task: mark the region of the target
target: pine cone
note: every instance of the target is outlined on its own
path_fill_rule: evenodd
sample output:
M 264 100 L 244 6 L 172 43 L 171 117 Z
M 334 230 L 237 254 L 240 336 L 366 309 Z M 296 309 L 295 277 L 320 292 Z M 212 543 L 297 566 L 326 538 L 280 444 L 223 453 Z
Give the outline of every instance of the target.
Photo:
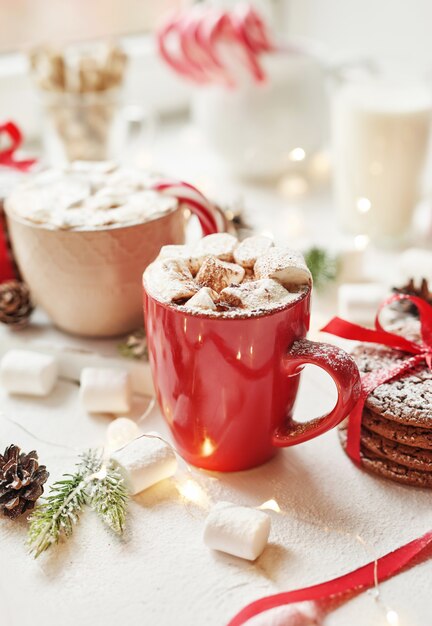
M 427 302 L 432 305 L 432 293 L 429 289 L 428 282 L 426 279 L 422 279 L 420 287 L 416 286 L 414 279 L 410 279 L 406 285 L 400 288 L 393 288 L 393 292 L 397 294 L 411 295 L 419 297 L 423 299 Z M 394 304 L 394 308 L 402 312 L 418 317 L 418 309 L 413 303 L 407 300 L 402 300 Z
M 10 445 L 5 451 L 3 455 L 0 454 L 0 510 L 6 516 L 12 519 L 16 518 L 28 510 L 33 509 L 37 500 L 43 493 L 43 486 L 49 476 L 44 465 L 39 465 L 37 451 L 33 451 L 28 454 L 22 453 L 17 445 Z
M 27 325 L 31 314 L 34 308 L 30 298 L 30 294 L 27 285 L 21 281 L 11 280 L 0 285 L 0 322 L 5 324 L 15 329 L 23 328 Z

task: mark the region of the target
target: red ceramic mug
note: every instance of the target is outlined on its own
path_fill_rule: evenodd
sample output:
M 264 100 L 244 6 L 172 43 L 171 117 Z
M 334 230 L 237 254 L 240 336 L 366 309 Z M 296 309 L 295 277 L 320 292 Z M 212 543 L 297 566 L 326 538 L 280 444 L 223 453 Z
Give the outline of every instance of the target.
M 226 318 L 186 312 L 157 300 L 146 290 L 144 272 L 144 307 L 150 362 L 159 405 L 175 439 L 178 449 L 187 462 L 208 470 L 225 471 L 243 470 L 262 464 L 273 456 L 279 447 L 296 445 L 324 433 L 338 424 L 349 414 L 360 394 L 360 376 L 354 361 L 342 350 L 334 346 L 305 340 L 310 318 L 310 290 L 299 300 L 260 316 Z M 301 366 L 313 363 L 328 372 L 336 383 L 338 398 L 335 407 L 328 414 L 305 423 L 296 423 L 291 417 L 298 389 Z

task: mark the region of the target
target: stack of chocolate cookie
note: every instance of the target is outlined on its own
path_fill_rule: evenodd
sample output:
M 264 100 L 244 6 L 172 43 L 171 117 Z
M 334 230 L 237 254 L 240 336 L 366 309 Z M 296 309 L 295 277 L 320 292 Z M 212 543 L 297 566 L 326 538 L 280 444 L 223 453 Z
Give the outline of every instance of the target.
M 361 436 L 361 454 L 363 465 L 366 469 L 398 482 L 421 487 L 432 488 L 432 372 L 424 363 L 398 379 L 377 387 L 367 398 L 363 412 Z M 360 344 L 352 353 L 361 372 L 368 373 L 378 369 L 388 369 L 407 357 L 406 354 L 383 347 Z M 345 449 L 347 433 L 345 423 L 340 429 L 340 438 Z M 409 332 L 403 333 L 411 339 L 417 338 L 410 325 Z

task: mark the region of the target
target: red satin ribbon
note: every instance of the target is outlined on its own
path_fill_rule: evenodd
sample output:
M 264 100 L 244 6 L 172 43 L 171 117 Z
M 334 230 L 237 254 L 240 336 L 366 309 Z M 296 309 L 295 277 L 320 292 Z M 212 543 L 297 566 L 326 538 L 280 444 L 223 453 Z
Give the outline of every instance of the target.
M 428 546 L 432 545 L 432 531 L 428 531 L 425 535 L 366 565 L 354 571 L 324 583 L 301 589 L 265 597 L 249 604 L 230 620 L 227 626 L 241 626 L 251 618 L 263 612 L 280 606 L 307 601 L 319 601 L 350 592 L 355 593 L 361 592 L 375 584 L 375 572 L 378 582 L 382 582 L 396 574 L 402 569 L 412 563 Z
M 34 159 L 24 159 L 18 160 L 15 155 L 15 153 L 22 144 L 23 138 L 21 131 L 13 122 L 10 121 L 0 125 L 0 136 L 2 134 L 6 135 L 9 141 L 9 147 L 2 150 L 0 150 L 0 165 L 25 172 L 37 161 Z
M 321 331 L 347 339 L 380 344 L 407 353 L 408 357 L 400 363 L 388 369 L 377 370 L 362 377 L 362 395 L 349 416 L 347 436 L 347 453 L 356 464 L 361 465 L 361 459 L 360 448 L 362 415 L 365 402 L 369 394 L 380 385 L 405 374 L 423 361 L 432 370 L 432 307 L 424 300 L 420 298 L 403 294 L 397 294 L 384 301 L 379 308 L 375 321 L 375 329 L 369 329 L 349 322 L 338 317 L 333 318 Z M 400 300 L 409 300 L 417 306 L 419 313 L 421 333 L 421 342 L 410 341 L 399 335 L 386 331 L 378 320 L 382 309 L 392 303 Z

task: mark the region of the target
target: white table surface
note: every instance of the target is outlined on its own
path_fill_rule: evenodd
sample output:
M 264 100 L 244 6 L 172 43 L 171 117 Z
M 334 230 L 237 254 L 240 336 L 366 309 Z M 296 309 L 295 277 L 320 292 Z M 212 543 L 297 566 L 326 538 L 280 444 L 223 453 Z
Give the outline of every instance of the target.
M 130 626 L 224 626 L 236 611 L 252 600 L 268 594 L 321 582 L 350 571 L 431 529 L 431 492 L 404 487 L 357 470 L 341 450 L 335 430 L 316 440 L 279 453 L 275 459 L 260 468 L 240 473 L 224 474 L 207 473 L 181 465 L 176 477 L 156 485 L 130 501 L 126 535 L 120 540 L 105 530 L 91 512 L 85 514 L 71 539 L 34 561 L 25 550 L 26 520 L 13 523 L 0 517 L 0 625 L 16 626 L 31 623 L 36 626 L 116 626 L 120 623 Z M 13 442 L 28 450 L 36 448 L 51 474 L 50 483 L 72 468 L 80 450 L 103 444 L 110 416 L 89 416 L 79 407 L 77 383 L 62 379 L 48 399 L 9 398 L 0 388 L 0 449 Z M 334 227 L 318 199 L 326 194 L 320 188 L 308 207 L 305 197 L 297 204 L 267 186 L 239 184 L 209 173 L 202 160 L 193 160 L 200 150 L 191 148 L 183 160 L 183 130 L 164 134 L 152 156 L 157 165 L 169 170 L 177 159 L 180 175 L 207 182 L 207 190 L 228 200 L 237 192 L 244 196 L 256 224 L 262 229 L 277 228 L 280 238 L 284 215 L 303 223 L 306 240 L 323 241 L 331 239 Z M 283 513 L 271 512 L 272 526 L 269 545 L 255 564 L 207 550 L 201 539 L 204 519 L 210 503 L 225 500 L 256 506 L 274 497 Z M 401 626 L 429 626 L 432 622 L 431 594 L 432 562 L 425 562 L 381 585 L 382 602 L 398 612 Z M 308 417 L 328 411 L 334 401 L 334 389 L 328 377 L 312 366 L 305 369 L 296 415 Z M 380 626 L 386 624 L 384 609 L 368 591 L 344 605 L 326 618 L 327 626 Z M 29 347 L 45 345 L 82 347 L 117 360 L 115 341 L 77 342 L 52 330 L 39 313 L 36 326 L 17 340 Z M 136 396 L 132 417 L 140 422 L 142 430 L 157 430 L 169 439 L 169 434 L 157 407 L 141 422 L 149 398 Z M 332 289 L 326 296 L 316 301 L 313 324 L 316 328 L 335 307 Z M 194 480 L 202 490 L 199 504 L 188 503 L 178 491 L 186 480 Z M 17 339 L 3 328 L 0 332 L 0 354 Z M 300 243 L 301 232 L 290 238 Z M 319 224 L 328 223 L 327 232 Z

